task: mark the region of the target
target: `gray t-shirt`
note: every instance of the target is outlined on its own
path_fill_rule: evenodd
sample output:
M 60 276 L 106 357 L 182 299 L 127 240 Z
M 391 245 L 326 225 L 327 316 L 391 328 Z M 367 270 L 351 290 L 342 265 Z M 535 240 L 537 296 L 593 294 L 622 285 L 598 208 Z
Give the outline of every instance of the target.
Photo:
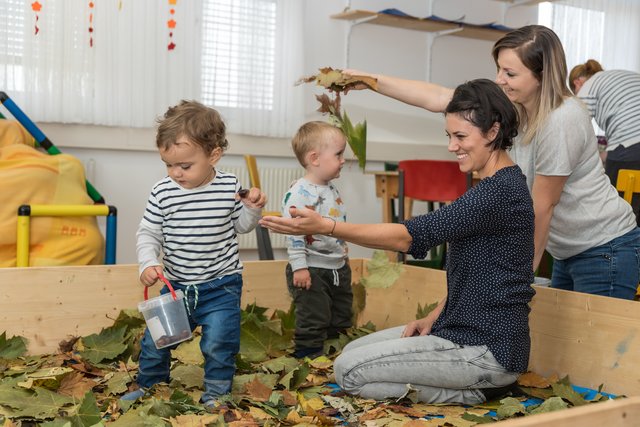
M 550 225 L 549 238 L 546 250 L 556 259 L 565 259 L 597 246 L 601 245 L 625 234 L 636 227 L 636 220 L 630 205 L 620 197 L 606 175 L 597 151 L 596 139 L 588 112 L 580 101 L 573 97 L 565 100 L 562 105 L 552 112 L 544 125 L 530 144 L 523 145 L 519 136 L 510 153 L 511 157 L 521 168 L 527 179 L 527 185 L 531 191 L 536 175 L 551 176 L 568 176 L 559 201 L 554 210 Z

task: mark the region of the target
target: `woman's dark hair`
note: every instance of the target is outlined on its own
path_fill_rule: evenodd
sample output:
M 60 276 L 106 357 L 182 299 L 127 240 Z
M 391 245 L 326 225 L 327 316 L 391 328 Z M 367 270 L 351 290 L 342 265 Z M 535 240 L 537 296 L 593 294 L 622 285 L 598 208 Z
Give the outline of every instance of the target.
M 498 85 L 493 81 L 486 79 L 475 79 L 460 85 L 456 88 L 453 95 L 444 112 L 446 114 L 455 113 L 460 115 L 480 130 L 485 136 L 495 123 L 499 123 L 499 130 L 495 138 L 487 144 L 493 150 L 505 150 L 513 145 L 513 139 L 518 133 L 518 114 L 513 104 Z

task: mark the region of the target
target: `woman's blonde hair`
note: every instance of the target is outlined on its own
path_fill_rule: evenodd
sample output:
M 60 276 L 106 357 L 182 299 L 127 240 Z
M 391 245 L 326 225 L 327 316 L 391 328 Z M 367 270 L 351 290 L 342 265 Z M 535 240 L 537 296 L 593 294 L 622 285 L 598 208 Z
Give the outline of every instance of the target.
M 528 25 L 512 31 L 508 33 L 495 43 L 492 53 L 495 62 L 498 67 L 498 54 L 503 49 L 513 49 L 523 63 L 533 74 L 540 84 L 534 107 L 530 118 L 521 103 L 516 105 L 520 118 L 520 129 L 523 136 L 522 141 L 525 145 L 530 143 L 551 112 L 562 104 L 565 98 L 572 95 L 566 83 L 567 79 L 567 69 L 564 51 L 558 36 L 549 28 L 538 25 Z
M 589 59 L 583 64 L 581 64 L 574 66 L 569 74 L 569 84 L 571 91 L 575 93 L 575 85 L 574 81 L 582 77 L 588 79 L 598 72 L 603 71 L 601 64 L 597 61 L 593 59 Z

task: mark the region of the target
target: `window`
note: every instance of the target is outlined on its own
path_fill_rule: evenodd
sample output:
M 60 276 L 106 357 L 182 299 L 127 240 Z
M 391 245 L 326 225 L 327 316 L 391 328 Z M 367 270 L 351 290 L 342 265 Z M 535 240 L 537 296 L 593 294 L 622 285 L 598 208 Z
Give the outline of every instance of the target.
M 605 20 L 605 15 L 603 11 L 580 7 L 546 2 L 539 5 L 539 23 L 553 29 L 558 35 L 563 45 L 569 70 L 574 66 L 584 62 L 588 59 L 595 59 L 602 63 L 603 59 L 603 51 Z
M 301 91 L 292 90 L 293 84 L 302 74 L 303 2 L 287 0 L 211 0 L 170 3 L 153 0 L 123 1 L 121 9 L 116 2 L 96 2 L 93 9 L 83 0 L 43 2 L 38 18 L 39 33 L 35 34 L 36 15 L 28 2 L 21 0 L 0 0 L 0 90 L 5 91 L 33 121 L 91 124 L 131 127 L 151 127 L 156 118 L 182 99 L 195 99 L 221 111 L 231 133 L 277 137 L 290 136 L 302 120 Z M 167 19 L 176 19 L 175 30 L 167 28 Z M 91 16 L 94 30 L 90 35 L 87 27 Z M 176 49 L 168 49 L 169 33 Z
M 276 14 L 276 4 L 274 0 L 266 0 L 247 2 L 241 2 L 230 0 L 210 0 L 205 2 L 203 14 L 202 73 L 202 99 L 205 104 L 221 107 L 242 108 L 252 108 L 271 111 L 273 104 L 275 55 Z
M 22 58 L 24 49 L 23 36 L 25 29 L 25 20 L 22 12 L 25 7 L 24 2 L 19 0 L 0 0 L 5 10 L 2 14 L 12 18 L 6 20 L 4 15 L 0 20 L 0 82 L 4 82 L 3 90 L 10 91 L 24 91 L 24 82 L 22 74 Z

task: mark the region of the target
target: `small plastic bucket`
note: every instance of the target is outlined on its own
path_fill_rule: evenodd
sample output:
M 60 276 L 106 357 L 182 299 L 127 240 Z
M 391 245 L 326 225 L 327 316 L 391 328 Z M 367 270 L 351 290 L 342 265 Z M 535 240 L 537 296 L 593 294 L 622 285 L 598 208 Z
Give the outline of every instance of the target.
M 151 336 L 157 349 L 171 346 L 191 338 L 192 334 L 188 320 L 182 290 L 175 291 L 167 279 L 161 275 L 160 277 L 167 285 L 171 292 L 148 300 L 148 288 L 145 286 L 144 295 L 145 301 L 138 303 L 138 308 L 144 317 Z

